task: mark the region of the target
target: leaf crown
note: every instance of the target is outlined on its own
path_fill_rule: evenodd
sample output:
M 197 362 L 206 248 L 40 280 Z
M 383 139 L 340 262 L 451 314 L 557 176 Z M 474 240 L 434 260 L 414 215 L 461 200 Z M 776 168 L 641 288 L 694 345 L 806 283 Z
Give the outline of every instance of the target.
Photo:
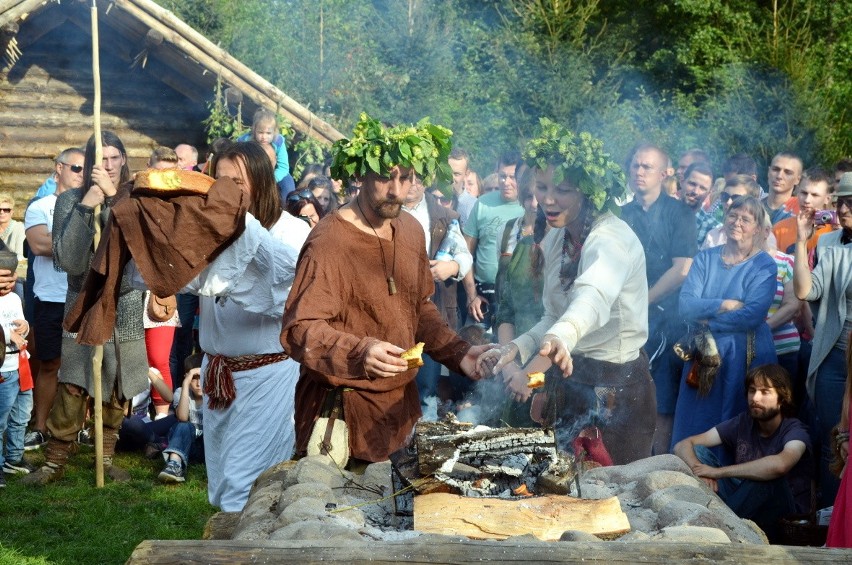
M 623 199 L 628 195 L 626 180 L 623 170 L 603 149 L 603 142 L 586 131 L 576 135 L 565 127 L 547 118 L 541 118 L 539 129 L 536 136 L 528 141 L 522 155 L 529 166 L 543 170 L 550 166 L 554 166 L 553 183 L 558 184 L 567 179 L 588 198 L 597 212 L 608 210 L 618 214 L 617 199 Z
M 332 147 L 331 175 L 339 180 L 365 176 L 371 172 L 383 177 L 388 177 L 395 166 L 413 169 L 427 187 L 434 183 L 451 183 L 452 173 L 447 161 L 452 145 L 451 139 L 452 131 L 442 126 L 430 123 L 429 118 L 424 118 L 414 125 L 401 125 L 386 127 L 363 111 L 350 139 L 337 140 Z

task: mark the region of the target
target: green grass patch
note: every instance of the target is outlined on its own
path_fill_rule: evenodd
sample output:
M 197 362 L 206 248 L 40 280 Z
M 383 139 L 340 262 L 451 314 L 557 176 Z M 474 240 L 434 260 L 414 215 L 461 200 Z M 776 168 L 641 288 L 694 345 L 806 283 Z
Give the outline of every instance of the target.
M 178 485 L 162 485 L 156 477 L 164 465 L 162 458 L 147 460 L 140 454 L 119 453 L 115 459 L 116 464 L 128 470 L 133 478 L 127 483 L 114 483 L 106 476 L 104 488 L 95 488 L 94 451 L 88 448 L 71 457 L 61 480 L 43 487 L 29 487 L 19 484 L 19 477 L 7 477 L 8 486 L 0 491 L 0 565 L 13 564 L 38 565 L 103 564 L 124 563 L 138 544 L 145 539 L 200 539 L 206 522 L 217 511 L 207 501 L 206 469 L 199 465 L 190 465 L 186 483 Z M 39 451 L 34 455 L 27 453 L 26 458 L 36 466 L 44 460 Z

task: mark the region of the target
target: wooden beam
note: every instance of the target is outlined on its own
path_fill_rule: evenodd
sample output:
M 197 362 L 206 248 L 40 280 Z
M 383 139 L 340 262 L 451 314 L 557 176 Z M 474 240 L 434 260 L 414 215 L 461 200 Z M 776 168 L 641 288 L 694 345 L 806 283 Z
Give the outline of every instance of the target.
M 255 98 L 257 103 L 266 107 L 278 109 L 291 120 L 298 129 L 318 139 L 329 143 L 341 138 L 342 134 L 272 85 L 225 51 L 215 45 L 171 13 L 148 0 L 116 0 L 116 5 L 141 21 L 150 27 L 171 28 L 163 31 L 166 39 L 215 74 L 220 74 L 225 81 L 241 90 L 250 97 Z
M 160 565 L 180 563 L 186 565 L 232 565 L 264 563 L 289 564 L 364 564 L 439 563 L 445 564 L 520 563 L 555 564 L 560 563 L 586 564 L 593 562 L 620 564 L 639 563 L 669 565 L 680 563 L 793 563 L 831 564 L 852 563 L 852 550 L 765 545 L 646 542 L 627 543 L 613 542 L 514 542 L 510 540 L 498 542 L 459 541 L 450 539 L 438 541 L 431 537 L 426 540 L 415 539 L 403 542 L 379 542 L 373 541 L 336 543 L 324 540 L 292 541 L 256 541 L 146 540 L 138 545 L 126 563 L 133 565 Z
M 23 17 L 27 17 L 31 13 L 38 11 L 50 2 L 46 0 L 0 0 L 0 27 L 10 22 L 14 22 Z M 53 6 L 48 6 L 49 10 Z

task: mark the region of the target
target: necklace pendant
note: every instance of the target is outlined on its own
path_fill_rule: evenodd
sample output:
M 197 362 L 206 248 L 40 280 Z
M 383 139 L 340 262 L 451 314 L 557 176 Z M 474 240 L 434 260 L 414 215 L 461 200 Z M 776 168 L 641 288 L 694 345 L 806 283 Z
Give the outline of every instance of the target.
M 388 291 L 391 296 L 395 295 L 397 291 L 394 279 L 392 275 L 391 277 L 388 277 L 387 281 L 388 287 Z

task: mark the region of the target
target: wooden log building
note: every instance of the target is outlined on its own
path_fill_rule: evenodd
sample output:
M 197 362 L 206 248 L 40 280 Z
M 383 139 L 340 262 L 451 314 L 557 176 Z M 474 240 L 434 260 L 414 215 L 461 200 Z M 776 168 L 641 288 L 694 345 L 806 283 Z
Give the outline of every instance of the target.
M 340 133 L 171 13 L 149 0 L 97 0 L 98 9 L 102 95 L 102 128 L 115 131 L 126 145 L 131 171 L 143 168 L 153 147 L 188 143 L 202 148 L 205 136 L 202 120 L 208 116 L 207 103 L 212 100 L 217 78 L 221 76 L 230 98 L 242 99 L 244 120 L 249 122 L 254 111 L 261 105 L 290 119 L 298 133 L 329 143 L 342 137 Z M 92 132 L 93 85 L 91 45 L 91 0 L 0 0 L 0 191 L 11 191 L 18 202 L 26 203 L 53 170 L 53 158 L 66 147 L 83 146 Z M 16 218 L 24 215 L 21 203 L 15 209 Z

